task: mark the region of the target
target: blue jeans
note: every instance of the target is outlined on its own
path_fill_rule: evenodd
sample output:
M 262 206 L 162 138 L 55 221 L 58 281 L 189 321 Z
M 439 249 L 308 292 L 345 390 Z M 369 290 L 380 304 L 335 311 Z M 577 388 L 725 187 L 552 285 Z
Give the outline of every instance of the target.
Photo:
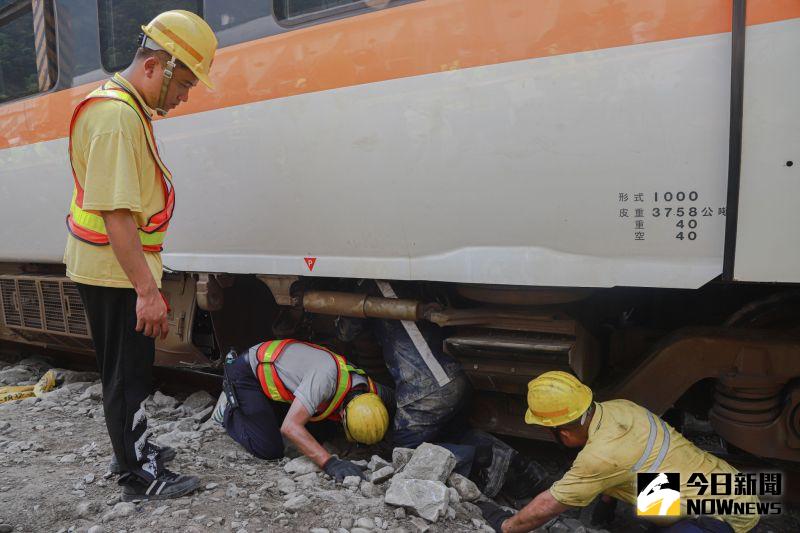
M 475 447 L 467 444 L 455 444 L 461 439 L 467 428 L 464 409 L 470 388 L 468 379 L 461 373 L 453 377 L 452 381 L 443 387 L 405 405 L 398 406 L 390 439 L 395 447 L 415 448 L 424 442 L 434 443 L 451 451 L 456 458 L 456 472 L 467 477 L 470 473 L 475 453 Z

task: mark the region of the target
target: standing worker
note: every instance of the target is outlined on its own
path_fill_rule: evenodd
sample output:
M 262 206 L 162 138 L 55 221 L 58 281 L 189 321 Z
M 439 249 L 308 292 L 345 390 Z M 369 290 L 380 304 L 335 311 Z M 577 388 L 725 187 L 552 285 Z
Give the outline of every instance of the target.
M 308 423 L 326 420 L 341 422 L 347 439 L 364 444 L 375 444 L 383 438 L 389 425 L 389 409 L 395 404 L 392 390 L 376 383 L 361 370 L 353 367 L 341 356 L 321 346 L 291 339 L 267 341 L 251 347 L 247 353 L 226 363 L 222 394 L 215 410 L 215 419 L 223 425 L 230 436 L 252 454 L 260 459 L 277 459 L 284 455 L 284 437 L 290 441 L 306 456 L 338 482 L 349 476 L 363 477 L 362 468 L 347 460 L 332 456 L 317 440 L 306 427 Z M 285 415 L 274 408 L 280 403 L 289 404 Z
M 674 429 L 643 407 L 626 400 L 593 402 L 593 392 L 570 373 L 551 370 L 532 380 L 528 386 L 528 410 L 525 416 L 526 423 L 547 427 L 558 441 L 567 447 L 582 448 L 569 470 L 547 490 L 542 492 L 517 514 L 513 515 L 490 502 L 480 504 L 485 518 L 497 532 L 514 533 L 534 530 L 568 509 L 587 506 L 599 495 L 612 497 L 635 505 L 637 500 L 636 483 L 638 472 L 678 472 L 681 480 L 680 494 L 696 496 L 699 489 L 686 484 L 693 472 L 703 473 L 708 479 L 715 473 L 735 475 L 737 471 L 725 461 L 696 447 Z M 684 507 L 677 521 L 661 529 L 670 533 L 737 533 L 749 531 L 759 521 L 755 515 L 708 515 L 696 519 L 686 518 Z M 756 496 L 736 495 L 738 502 L 756 502 Z
M 151 391 L 156 338 L 168 334 L 167 303 L 160 292 L 162 269 L 160 252 L 175 204 L 175 195 L 170 172 L 159 157 L 151 122 L 153 110 L 162 116 L 188 98 L 188 94 L 198 81 L 212 89 L 209 72 L 218 43 L 212 30 L 198 15 L 187 11 L 177 10 L 161 13 L 143 28 L 140 45 L 130 66 L 93 91 L 76 107 L 70 124 L 69 153 L 75 185 L 67 221 L 68 234 L 64 260 L 68 277 L 76 283 L 89 320 L 103 387 L 104 413 L 120 477 L 123 500 L 176 498 L 191 492 L 200 485 L 196 477 L 177 475 L 162 466 L 168 454 L 149 442 L 143 402 Z

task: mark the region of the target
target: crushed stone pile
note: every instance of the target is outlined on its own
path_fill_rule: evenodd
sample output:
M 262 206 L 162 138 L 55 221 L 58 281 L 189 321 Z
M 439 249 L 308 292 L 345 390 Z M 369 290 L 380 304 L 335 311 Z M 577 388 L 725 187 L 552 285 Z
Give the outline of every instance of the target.
M 58 387 L 39 396 L 0 403 L 0 532 L 90 532 L 219 532 L 402 533 L 491 531 L 475 503 L 484 497 L 472 481 L 454 472 L 455 460 L 449 450 L 427 443 L 414 450 L 396 448 L 385 458 L 363 449 L 347 454 L 346 442 L 325 443 L 326 448 L 363 466 L 366 479 L 348 478 L 339 486 L 306 457 L 296 456 L 274 461 L 261 461 L 249 455 L 209 418 L 216 398 L 201 390 L 181 399 L 158 391 L 146 400 L 149 426 L 156 444 L 174 446 L 178 455 L 169 467 L 175 471 L 200 477 L 203 485 L 196 493 L 179 499 L 149 502 L 120 502 L 116 478 L 106 471 L 112 454 L 103 417 L 102 390 L 97 373 L 55 369 Z M 40 358 L 27 358 L 13 364 L 0 358 L 0 383 L 7 386 L 34 385 L 52 366 Z M 572 512 L 536 530 L 540 533 L 590 533 L 599 531 L 588 526 L 591 508 Z M 630 527 L 621 519 L 611 531 L 630 531 Z

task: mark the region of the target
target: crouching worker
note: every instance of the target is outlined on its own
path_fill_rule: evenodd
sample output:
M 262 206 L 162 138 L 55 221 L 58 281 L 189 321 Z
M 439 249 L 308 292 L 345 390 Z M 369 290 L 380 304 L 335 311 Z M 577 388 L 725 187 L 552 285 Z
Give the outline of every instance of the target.
M 527 423 L 548 427 L 556 439 L 568 447 L 581 448 L 569 471 L 548 490 L 542 492 L 517 514 L 513 515 L 490 502 L 480 504 L 484 517 L 497 532 L 511 533 L 532 531 L 568 509 L 587 506 L 600 494 L 637 505 L 637 472 L 672 472 L 680 474 L 680 491 L 665 488 L 662 492 L 673 493 L 674 504 L 680 507 L 680 515 L 661 525 L 660 531 L 672 533 L 737 533 L 749 531 L 759 522 L 756 515 L 711 515 L 693 519 L 685 517 L 685 497 L 697 496 L 699 488 L 687 484 L 693 472 L 703 473 L 709 480 L 714 473 L 736 475 L 737 471 L 723 460 L 696 447 L 670 426 L 643 407 L 626 400 L 593 402 L 593 392 L 571 374 L 555 371 L 543 373 L 528 384 L 528 410 L 524 418 Z M 756 496 L 736 495 L 734 499 L 740 502 L 756 502 Z M 665 517 L 648 517 L 654 520 L 665 520 Z
M 276 459 L 284 456 L 284 438 L 289 440 L 306 456 L 338 482 L 349 476 L 363 476 L 363 469 L 349 461 L 331 455 L 317 440 L 306 427 L 308 423 L 326 420 L 340 421 L 348 440 L 372 445 L 383 439 L 389 424 L 389 413 L 386 407 L 394 404 L 392 391 L 374 382 L 362 370 L 351 367 L 344 358 L 321 346 L 290 339 L 262 342 L 225 365 L 224 391 L 215 411 L 216 417 L 231 437 L 254 456 L 264 459 Z M 276 401 L 290 405 L 281 421 L 282 411 Z
M 457 461 L 455 471 L 473 480 L 484 494 L 491 497 L 501 494 L 510 501 L 527 500 L 548 485 L 545 472 L 538 464 L 522 455 L 500 440 L 485 432 L 470 428 L 468 417 L 472 390 L 469 380 L 460 363 L 443 351 L 443 333 L 441 328 L 429 322 L 338 317 L 336 321 L 337 334 L 340 340 L 350 342 L 369 329 L 381 346 L 386 366 L 394 381 L 397 409 L 388 439 L 393 447 L 415 448 L 424 442 L 436 444 L 452 452 Z M 424 301 L 431 299 L 413 286 L 395 282 L 369 282 L 358 289 L 368 294 L 388 298 L 412 298 Z

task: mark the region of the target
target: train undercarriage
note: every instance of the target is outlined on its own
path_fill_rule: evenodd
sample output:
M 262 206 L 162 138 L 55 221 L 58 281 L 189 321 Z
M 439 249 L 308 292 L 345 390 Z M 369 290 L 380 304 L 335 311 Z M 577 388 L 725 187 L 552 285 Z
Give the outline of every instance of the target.
M 611 288 L 607 289 L 513 287 L 414 282 L 424 288 L 425 300 L 405 300 L 368 296 L 352 290 L 353 280 L 290 276 L 166 273 L 162 289 L 170 305 L 168 338 L 157 343 L 157 365 L 217 372 L 228 348 L 243 349 L 269 338 L 297 338 L 323 344 L 343 354 L 379 381 L 392 384 L 377 342 L 368 330 L 349 343 L 337 339 L 334 322 L 337 316 L 431 321 L 445 328 L 444 350 L 461 362 L 473 385 L 472 421 L 476 426 L 503 435 L 548 441 L 549 434 L 523 423 L 526 383 L 534 376 L 551 369 L 569 370 L 593 387 L 599 399 L 629 398 L 680 425 L 683 413 L 708 422 L 731 449 L 767 459 L 800 462 L 800 292 L 788 286 L 712 283 L 698 290 Z M 93 347 L 83 308 L 75 286 L 57 265 L 7 265 L 0 269 L 0 339 L 89 354 Z

